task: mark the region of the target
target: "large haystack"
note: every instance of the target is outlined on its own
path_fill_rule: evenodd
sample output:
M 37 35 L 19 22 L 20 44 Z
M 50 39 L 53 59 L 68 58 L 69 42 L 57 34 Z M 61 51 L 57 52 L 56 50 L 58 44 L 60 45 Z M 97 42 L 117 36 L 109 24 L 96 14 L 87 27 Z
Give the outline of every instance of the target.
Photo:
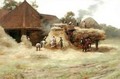
M 93 18 L 89 17 L 85 19 L 81 22 L 80 27 L 82 28 L 86 28 L 84 27 L 89 28 L 94 28 L 99 29 L 101 27 L 99 25 Z
M 102 30 L 90 28 L 91 29 L 82 29 L 78 27 L 75 27 L 74 35 L 76 35 L 80 37 L 89 37 L 93 36 L 98 38 L 100 40 L 104 40 L 105 38 L 105 32 Z
M 99 40 L 104 40 L 105 38 L 105 32 L 102 30 L 90 28 L 91 29 L 83 28 L 75 27 L 75 31 L 73 32 L 74 38 L 75 43 L 80 44 L 80 39 L 83 38 L 88 38 L 89 37 L 92 41 L 93 44 L 97 38 L 98 41 Z
M 14 41 L 16 40 L 14 39 L 5 33 L 4 29 L 0 26 L 0 48 L 5 47 L 13 47 L 17 45 L 18 44 Z
M 55 36 L 57 44 L 58 44 L 58 48 L 59 46 L 60 37 L 64 38 L 63 39 L 63 44 L 64 48 L 71 46 L 70 41 L 69 43 L 68 36 L 66 34 L 64 29 L 60 27 L 52 27 L 50 33 L 49 32 L 47 39 L 46 37 L 47 45 L 49 48 L 51 38 L 54 36 Z

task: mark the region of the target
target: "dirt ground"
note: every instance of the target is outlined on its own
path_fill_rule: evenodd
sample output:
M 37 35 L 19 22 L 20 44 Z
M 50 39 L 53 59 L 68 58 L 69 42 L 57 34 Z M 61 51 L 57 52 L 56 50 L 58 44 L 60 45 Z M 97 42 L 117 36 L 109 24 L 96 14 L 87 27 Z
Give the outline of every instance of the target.
M 0 58 L 0 79 L 119 79 L 120 77 L 119 70 L 120 72 L 120 64 L 117 62 L 120 62 L 120 54 L 119 56 L 120 48 L 119 50 L 120 44 L 119 39 L 108 39 L 100 43 L 99 50 L 97 51 L 96 52 L 93 44 L 92 46 L 92 50 L 88 52 L 82 52 L 82 50 L 80 49 L 74 49 L 70 48 L 64 49 L 54 49 L 54 50 L 43 48 L 42 47 L 40 51 L 36 51 L 35 47 L 31 47 L 29 48 L 25 46 L 22 44 L 18 44 L 18 46 L 8 47 L 2 47 L 1 45 Z

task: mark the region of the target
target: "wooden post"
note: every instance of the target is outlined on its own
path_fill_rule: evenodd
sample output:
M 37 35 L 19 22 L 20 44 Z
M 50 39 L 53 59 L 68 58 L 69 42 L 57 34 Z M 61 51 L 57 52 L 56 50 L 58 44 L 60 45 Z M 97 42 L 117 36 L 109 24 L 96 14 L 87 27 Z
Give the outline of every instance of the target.
M 95 42 L 96 46 L 96 50 L 98 50 L 99 39 L 98 41 L 98 38 Z

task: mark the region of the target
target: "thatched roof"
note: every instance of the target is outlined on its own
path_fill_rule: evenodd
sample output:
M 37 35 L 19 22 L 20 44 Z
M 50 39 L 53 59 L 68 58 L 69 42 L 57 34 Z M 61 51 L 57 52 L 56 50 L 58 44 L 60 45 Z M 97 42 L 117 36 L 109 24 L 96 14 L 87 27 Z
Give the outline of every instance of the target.
M 99 25 L 93 18 L 89 17 L 85 19 L 81 22 L 80 26 L 83 28 L 84 28 L 84 24 L 87 28 L 95 28 L 99 29 L 101 27 Z
M 0 25 L 4 27 L 6 29 L 40 29 L 41 23 L 40 25 L 41 21 L 40 23 L 41 19 L 41 17 L 39 13 L 30 5 L 26 2 L 26 0 L 22 3 L 20 4 L 22 5 L 20 5 L 14 9 L 14 10 L 10 12 L 6 15 L 0 19 Z

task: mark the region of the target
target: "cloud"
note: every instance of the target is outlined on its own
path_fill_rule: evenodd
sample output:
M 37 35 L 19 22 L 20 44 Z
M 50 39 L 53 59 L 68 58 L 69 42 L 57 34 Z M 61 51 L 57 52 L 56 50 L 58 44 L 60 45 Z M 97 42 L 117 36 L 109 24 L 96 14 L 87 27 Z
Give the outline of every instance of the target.
M 98 7 L 104 3 L 102 0 L 94 0 L 95 2 L 95 4 L 93 4 L 88 7 L 88 10 L 92 15 L 94 11 L 95 12 L 98 8 Z
M 92 16 L 94 13 L 95 12 L 96 12 L 100 5 L 104 4 L 105 3 L 101 0 L 92 0 L 95 2 L 87 8 L 87 10 L 80 9 L 79 12 L 79 17 L 81 20 L 84 16 L 88 15 Z

